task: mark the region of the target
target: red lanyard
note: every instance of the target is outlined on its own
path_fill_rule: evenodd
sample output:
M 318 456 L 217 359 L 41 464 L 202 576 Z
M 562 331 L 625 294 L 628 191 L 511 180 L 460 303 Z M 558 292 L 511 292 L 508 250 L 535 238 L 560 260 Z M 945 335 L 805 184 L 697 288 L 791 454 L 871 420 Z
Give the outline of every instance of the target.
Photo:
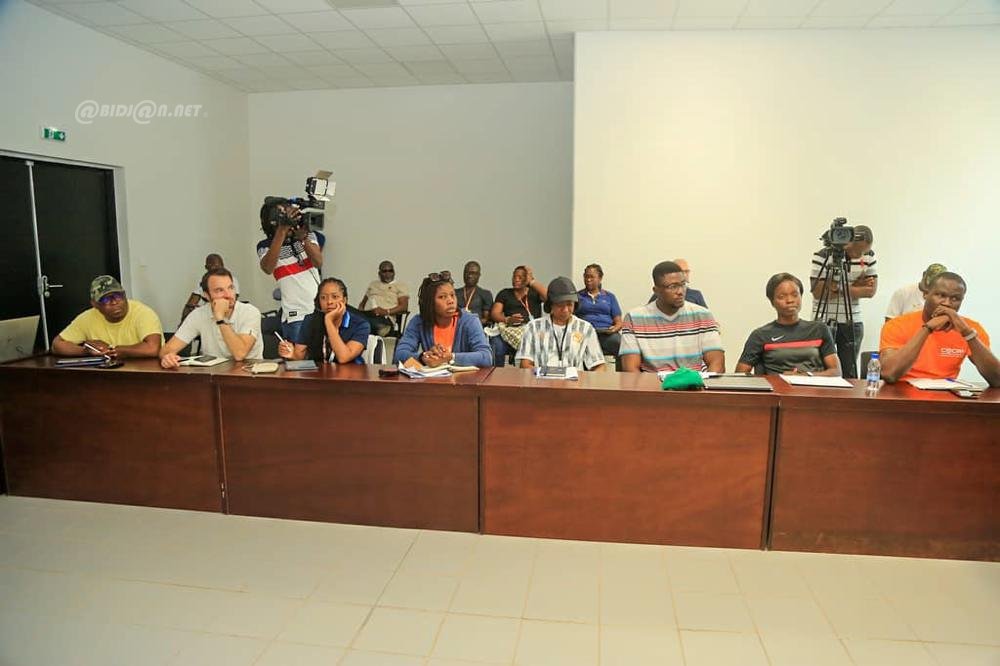
M 518 300 L 524 308 L 529 319 L 531 318 L 531 312 L 529 306 L 529 301 L 527 293 L 525 297 L 522 301 L 519 297 Z

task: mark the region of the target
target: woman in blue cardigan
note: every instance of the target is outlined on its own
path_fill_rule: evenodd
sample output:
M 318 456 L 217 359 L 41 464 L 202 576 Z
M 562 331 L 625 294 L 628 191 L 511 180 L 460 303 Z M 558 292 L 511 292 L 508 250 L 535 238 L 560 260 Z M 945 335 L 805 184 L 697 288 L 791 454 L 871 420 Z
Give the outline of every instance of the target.
M 478 317 L 458 308 L 455 292 L 449 271 L 429 274 L 423 281 L 418 292 L 419 314 L 411 318 L 402 336 L 397 343 L 393 359 L 394 364 L 414 357 L 425 366 L 435 367 L 448 364 L 463 366 L 492 367 L 493 355 Z

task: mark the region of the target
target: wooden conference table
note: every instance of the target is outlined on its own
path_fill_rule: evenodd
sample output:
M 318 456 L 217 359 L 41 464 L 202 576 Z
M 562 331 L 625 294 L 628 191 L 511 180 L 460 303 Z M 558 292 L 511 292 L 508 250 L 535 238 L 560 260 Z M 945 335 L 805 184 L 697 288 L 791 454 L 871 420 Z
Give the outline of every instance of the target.
M 805 389 L 773 378 L 774 393 L 662 392 L 654 376 L 586 372 L 579 382 L 552 382 L 512 368 L 489 369 L 442 379 L 380 378 L 376 367 L 328 366 L 316 371 L 252 376 L 238 364 L 164 372 L 154 360 L 134 360 L 115 370 L 55 368 L 54 358 L 40 357 L 0 366 L 3 453 L 10 494 L 230 512 L 236 514 L 545 537 L 714 546 L 1000 560 L 1000 390 L 990 390 L 976 402 L 896 384 L 869 398 L 862 389 Z

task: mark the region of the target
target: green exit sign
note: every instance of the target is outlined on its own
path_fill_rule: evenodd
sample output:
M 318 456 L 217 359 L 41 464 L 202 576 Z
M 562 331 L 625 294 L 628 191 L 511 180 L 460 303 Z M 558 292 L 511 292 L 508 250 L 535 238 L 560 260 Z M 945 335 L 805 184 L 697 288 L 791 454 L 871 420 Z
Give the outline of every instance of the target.
M 62 142 L 66 142 L 66 132 L 57 128 L 51 127 L 44 127 L 42 134 L 44 139 Z

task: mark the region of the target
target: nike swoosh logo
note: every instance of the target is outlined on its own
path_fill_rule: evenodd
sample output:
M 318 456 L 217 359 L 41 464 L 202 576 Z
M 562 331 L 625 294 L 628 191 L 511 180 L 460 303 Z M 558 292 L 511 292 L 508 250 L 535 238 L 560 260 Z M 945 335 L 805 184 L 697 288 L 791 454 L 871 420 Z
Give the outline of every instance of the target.
M 777 341 L 783 338 L 785 336 L 783 335 L 781 336 L 775 337 L 771 337 L 772 342 L 773 341 Z

